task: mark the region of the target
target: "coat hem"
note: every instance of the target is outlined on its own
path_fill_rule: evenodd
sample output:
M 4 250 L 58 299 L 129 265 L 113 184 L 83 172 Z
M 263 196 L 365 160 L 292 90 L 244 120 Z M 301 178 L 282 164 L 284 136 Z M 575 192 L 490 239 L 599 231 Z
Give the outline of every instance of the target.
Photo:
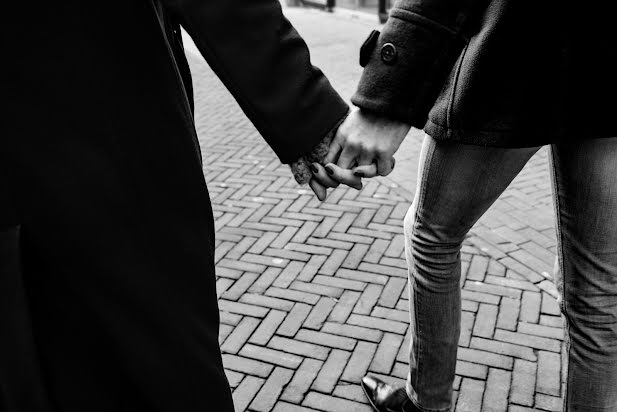
M 547 130 L 546 132 L 536 129 L 530 128 L 523 131 L 497 130 L 466 130 L 447 127 L 428 120 L 423 129 L 429 135 L 436 140 L 453 142 L 479 146 L 509 148 L 520 148 L 537 147 L 551 144 L 570 143 L 583 140 L 589 140 L 599 138 L 606 138 L 617 137 L 617 129 L 613 134 L 606 131 L 598 131 L 588 130 L 570 134 L 557 134 L 553 131 Z

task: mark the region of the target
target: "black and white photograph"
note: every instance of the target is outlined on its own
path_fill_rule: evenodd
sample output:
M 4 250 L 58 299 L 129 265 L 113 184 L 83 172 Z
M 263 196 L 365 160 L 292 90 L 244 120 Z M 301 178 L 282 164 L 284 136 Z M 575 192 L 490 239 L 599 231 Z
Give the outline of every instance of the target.
M 0 412 L 617 412 L 617 52 L 615 10 L 611 2 L 492 0 L 126 0 L 122 2 L 9 2 L 2 7 L 0 85 Z

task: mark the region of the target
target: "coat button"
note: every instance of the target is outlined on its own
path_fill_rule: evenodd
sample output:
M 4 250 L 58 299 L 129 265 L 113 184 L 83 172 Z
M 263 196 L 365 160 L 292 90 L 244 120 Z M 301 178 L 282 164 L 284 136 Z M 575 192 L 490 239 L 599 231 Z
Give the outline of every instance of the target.
M 391 43 L 387 43 L 382 46 L 381 51 L 381 58 L 384 63 L 389 64 L 393 64 L 396 62 L 398 54 L 395 46 Z

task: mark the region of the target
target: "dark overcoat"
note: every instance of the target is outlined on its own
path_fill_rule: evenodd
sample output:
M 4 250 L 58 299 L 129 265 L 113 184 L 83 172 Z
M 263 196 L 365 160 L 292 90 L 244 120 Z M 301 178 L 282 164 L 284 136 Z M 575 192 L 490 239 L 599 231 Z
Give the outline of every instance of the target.
M 121 2 L 95 1 L 32 2 L 12 1 L 2 6 L 1 41 L 0 216 L 0 411 L 10 412 L 230 411 L 231 403 L 217 342 L 218 322 L 213 255 L 214 234 L 213 221 L 192 115 L 191 79 L 182 48 L 179 25 L 185 27 L 209 63 L 283 162 L 295 161 L 329 133 L 348 110 L 320 71 L 311 66 L 306 45 L 282 15 L 278 0 L 127 0 Z
M 612 2 L 583 3 L 570 0 L 398 0 L 379 36 L 372 35 L 363 48 L 361 63 L 365 66 L 360 84 L 352 102 L 363 108 L 411 123 L 436 138 L 473 144 L 507 147 L 523 147 L 601 137 L 617 137 L 617 122 L 613 121 L 617 107 L 617 77 L 614 72 L 617 65 L 617 45 L 615 41 L 615 11 Z

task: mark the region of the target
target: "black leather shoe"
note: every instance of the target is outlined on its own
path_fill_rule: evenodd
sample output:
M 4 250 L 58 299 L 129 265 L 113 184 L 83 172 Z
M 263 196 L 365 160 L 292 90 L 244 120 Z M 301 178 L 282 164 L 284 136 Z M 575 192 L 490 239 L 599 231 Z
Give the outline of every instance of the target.
M 396 388 L 371 375 L 367 375 L 362 378 L 361 385 L 372 407 L 378 412 L 421 412 L 411 401 L 407 395 L 405 388 Z

